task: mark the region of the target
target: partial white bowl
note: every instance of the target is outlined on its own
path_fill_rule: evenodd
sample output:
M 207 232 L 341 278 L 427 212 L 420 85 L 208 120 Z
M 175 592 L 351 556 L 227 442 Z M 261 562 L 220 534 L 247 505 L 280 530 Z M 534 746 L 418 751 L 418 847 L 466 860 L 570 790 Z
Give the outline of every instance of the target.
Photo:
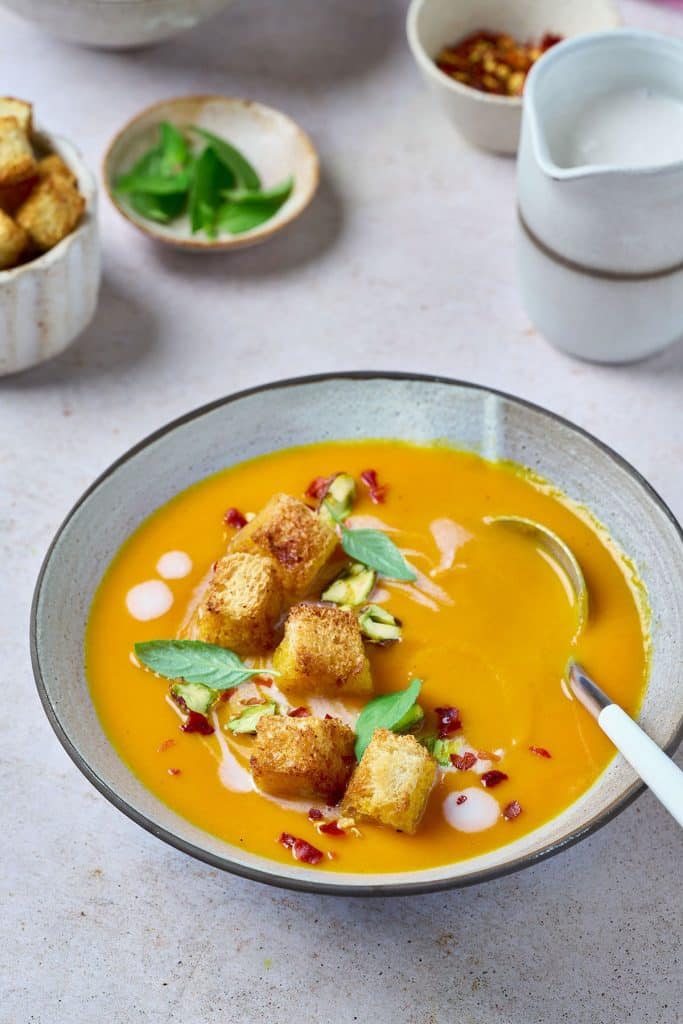
M 41 256 L 16 268 L 0 272 L 0 376 L 26 369 L 60 353 L 88 326 L 96 309 L 100 280 L 100 244 L 97 217 L 97 192 L 95 180 L 76 148 L 61 137 L 40 130 L 33 133 L 40 150 L 58 153 L 77 177 L 79 189 L 86 201 L 86 208 L 76 229 L 53 248 Z
M 412 0 L 407 17 L 407 37 L 415 60 L 428 86 L 458 131 L 474 146 L 497 153 L 514 154 L 517 149 L 521 124 L 522 98 L 487 94 L 456 81 L 439 70 L 433 61 L 442 48 L 482 29 L 505 32 L 522 41 L 540 39 L 546 32 L 567 37 L 619 27 L 621 20 L 614 0 L 517 0 L 513 3 L 508 0 Z
M 134 48 L 162 41 L 188 29 L 228 6 L 233 0 L 1 0 L 1 5 L 46 30 L 68 41 L 105 49 Z
M 314 146 L 307 134 L 291 119 L 277 110 L 249 100 L 217 95 L 198 95 L 168 99 L 145 109 L 125 125 L 111 142 L 103 160 L 103 179 L 108 195 L 119 212 L 139 230 L 154 240 L 174 247 L 197 252 L 227 251 L 254 245 L 267 240 L 298 217 L 312 200 L 319 182 L 319 162 Z M 180 127 L 195 124 L 223 138 L 242 151 L 258 172 L 266 190 L 292 175 L 294 184 L 291 194 L 275 215 L 260 226 L 238 235 L 223 234 L 213 240 L 202 233 L 192 234 L 188 215 L 183 215 L 167 225 L 148 220 L 136 212 L 126 198 L 115 194 L 114 185 L 119 175 L 130 170 L 134 164 L 158 139 L 158 126 L 164 120 Z

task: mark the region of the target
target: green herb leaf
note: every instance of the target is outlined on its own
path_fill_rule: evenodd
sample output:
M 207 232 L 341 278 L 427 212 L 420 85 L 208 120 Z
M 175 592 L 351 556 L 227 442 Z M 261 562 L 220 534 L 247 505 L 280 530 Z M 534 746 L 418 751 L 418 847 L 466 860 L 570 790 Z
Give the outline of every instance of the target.
M 128 199 L 133 209 L 143 217 L 163 223 L 168 223 L 181 214 L 185 206 L 186 200 L 186 194 L 172 195 L 148 195 L 136 192 L 129 195 Z
M 119 176 L 114 185 L 115 191 L 120 194 L 135 192 L 150 192 L 156 194 L 165 188 L 164 195 L 171 191 L 187 191 L 189 184 L 189 172 L 191 171 L 192 157 L 188 144 L 180 132 L 167 122 L 163 122 L 159 127 L 161 139 L 141 157 L 129 171 Z
M 191 152 L 187 141 L 182 132 L 169 122 L 162 122 L 159 127 L 160 131 L 161 165 L 161 175 L 174 175 L 189 163 L 191 159 Z
M 191 182 L 191 168 L 186 168 L 171 177 L 166 177 L 160 174 L 134 175 L 127 175 L 118 182 L 116 189 L 118 194 L 142 193 L 152 195 L 171 195 L 188 192 Z
M 275 189 L 270 192 L 251 192 L 228 190 L 223 195 L 235 196 L 224 203 L 218 213 L 218 223 L 221 228 L 233 234 L 240 234 L 259 226 L 273 217 L 285 202 L 291 191 L 291 178 L 287 189 Z
M 372 529 L 360 529 L 352 530 L 342 524 L 341 547 L 350 557 L 374 569 L 384 577 L 397 580 L 413 581 L 417 578 L 414 570 L 408 565 L 400 551 L 387 535 L 380 531 Z
M 449 767 L 451 763 L 450 759 L 451 755 L 460 755 L 465 745 L 465 741 L 463 737 L 458 737 L 442 739 L 433 736 L 429 736 L 419 740 L 434 757 L 438 764 Z
M 388 729 L 393 730 L 403 722 L 408 714 L 416 703 L 420 693 L 422 681 L 416 678 L 412 680 L 406 690 L 377 697 L 368 703 L 361 712 L 356 724 L 356 742 L 355 749 L 356 757 L 360 761 L 376 729 Z
M 196 161 L 193 180 L 189 200 L 189 210 L 192 233 L 204 229 L 211 238 L 216 235 L 218 211 L 222 203 L 221 195 L 222 191 L 234 184 L 234 176 L 218 156 L 212 146 L 207 146 Z
M 290 176 L 277 185 L 267 190 L 230 189 L 224 190 L 223 197 L 231 202 L 243 205 L 275 201 L 282 205 L 291 193 L 294 185 L 294 178 Z
M 227 722 L 225 728 L 235 734 L 255 734 L 257 725 L 261 718 L 278 714 L 278 707 L 276 703 L 272 702 L 268 702 L 264 704 L 245 707 L 239 715 Z
M 231 173 L 240 188 L 247 190 L 255 190 L 260 189 L 261 181 L 257 173 L 253 167 L 240 151 L 225 140 L 198 126 L 190 125 L 191 130 L 200 135 L 209 143 L 224 165 Z M 222 187 L 226 189 L 233 187 L 229 184 Z
M 169 679 L 182 679 L 189 683 L 200 683 L 212 690 L 223 690 L 235 687 L 262 673 L 263 669 L 247 667 L 233 651 L 213 644 L 190 640 L 158 640 L 136 643 L 134 647 L 135 654 L 139 661 L 154 672 Z M 268 669 L 269 676 L 279 674 Z

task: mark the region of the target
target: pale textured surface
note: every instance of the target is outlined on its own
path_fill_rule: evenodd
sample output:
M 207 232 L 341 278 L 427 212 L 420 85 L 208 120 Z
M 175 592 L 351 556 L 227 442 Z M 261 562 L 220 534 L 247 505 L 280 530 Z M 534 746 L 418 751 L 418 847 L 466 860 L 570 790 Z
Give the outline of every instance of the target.
M 402 5 L 396 0 L 350 0 L 336 5 L 294 0 L 284 8 L 271 0 L 244 0 L 213 22 L 162 48 L 129 55 L 98 55 L 57 44 L 3 12 L 0 17 L 3 90 L 36 99 L 40 120 L 78 141 L 94 168 L 111 133 L 136 109 L 168 94 L 215 90 L 262 99 L 298 118 L 320 147 L 324 182 L 314 206 L 287 234 L 266 247 L 215 259 L 168 254 L 155 249 L 102 203 L 106 271 L 101 306 L 92 329 L 58 361 L 0 384 L 0 525 L 3 547 L 0 631 L 6 699 L 0 727 L 4 821 L 1 864 L 0 1021 L 4 1024 L 89 1024 L 94 1021 L 211 1024 L 298 1020 L 486 1024 L 678 1024 L 682 997 L 680 956 L 680 832 L 648 795 L 595 837 L 531 871 L 471 890 L 424 898 L 373 902 L 294 896 L 221 875 L 161 845 L 109 807 L 70 764 L 39 710 L 28 662 L 26 632 L 31 589 L 42 555 L 59 521 L 93 476 L 141 436 L 196 404 L 268 378 L 335 368 L 378 367 L 444 373 L 502 387 L 568 415 L 612 444 L 641 469 L 680 517 L 683 513 L 683 348 L 680 344 L 647 364 L 613 370 L 576 365 L 553 351 L 531 331 L 518 302 L 514 280 L 512 163 L 470 151 L 458 140 L 424 92 L 403 40 Z M 634 2 L 622 5 L 628 21 L 683 33 L 683 17 L 665 8 Z

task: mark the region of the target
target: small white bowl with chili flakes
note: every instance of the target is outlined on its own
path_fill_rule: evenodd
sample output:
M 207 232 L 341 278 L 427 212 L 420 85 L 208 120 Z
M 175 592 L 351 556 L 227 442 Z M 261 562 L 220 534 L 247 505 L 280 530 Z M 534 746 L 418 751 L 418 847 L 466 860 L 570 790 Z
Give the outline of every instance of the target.
M 516 154 L 521 123 L 523 87 L 527 72 L 544 51 L 561 39 L 619 27 L 621 20 L 614 0 L 576 0 L 560 3 L 553 0 L 459 0 L 412 0 L 407 17 L 407 36 L 412 53 L 427 84 L 461 135 L 476 147 L 496 153 Z

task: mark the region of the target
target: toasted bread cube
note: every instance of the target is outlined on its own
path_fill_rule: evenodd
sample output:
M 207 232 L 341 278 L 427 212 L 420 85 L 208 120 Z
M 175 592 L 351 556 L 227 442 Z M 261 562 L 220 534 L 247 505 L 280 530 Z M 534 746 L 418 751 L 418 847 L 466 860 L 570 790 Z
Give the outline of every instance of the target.
M 27 233 L 6 214 L 0 210 L 0 270 L 9 269 L 17 265 L 28 243 Z
M 247 551 L 262 554 L 272 558 L 277 567 L 289 601 L 299 600 L 310 592 L 319 574 L 337 546 L 337 538 L 333 529 L 321 521 L 317 515 L 302 502 L 286 494 L 276 494 L 253 519 L 236 534 L 230 546 L 230 551 Z
M 274 645 L 274 628 L 281 614 L 284 602 L 282 586 L 275 567 L 271 560 L 259 555 L 235 552 L 218 560 L 207 589 L 193 617 L 193 633 L 197 639 L 229 648 L 241 655 L 261 652 Z
M 74 186 L 77 186 L 77 177 L 71 169 L 58 154 L 52 153 L 39 160 L 37 164 L 37 174 L 40 179 L 51 177 L 56 177 L 64 179 Z
M 36 163 L 31 144 L 26 134 L 15 117 L 1 117 L 0 122 L 0 186 L 12 185 L 35 175 Z
M 289 717 L 272 716 L 261 718 L 257 724 L 255 752 L 251 759 L 251 767 L 254 779 L 259 788 L 273 795 L 290 798 L 313 799 L 320 797 L 332 804 L 339 800 L 345 789 L 355 763 L 353 730 L 338 719 L 322 719 L 311 717 Z
M 30 194 L 38 179 L 33 176 L 11 185 L 0 186 L 0 209 L 11 216 L 14 216 L 19 207 L 23 204 Z
M 46 251 L 52 248 L 73 231 L 85 207 L 85 201 L 76 188 L 70 182 L 54 175 L 40 181 L 28 198 L 17 211 L 16 220 L 28 233 L 32 244 L 38 251 Z
M 370 669 L 357 619 L 353 613 L 337 606 L 309 604 L 298 604 L 291 609 L 285 624 L 284 638 L 276 650 L 273 659 L 273 666 L 280 674 L 279 685 L 283 692 L 296 692 L 338 697 L 344 695 L 367 695 L 373 691 Z
M 361 820 L 371 820 L 409 834 L 415 833 L 426 807 L 429 795 L 436 777 L 436 761 L 412 735 L 398 735 L 388 730 L 380 729 L 375 731 L 352 777 L 342 802 L 342 814 Z
M 14 117 L 23 132 L 30 137 L 32 130 L 32 104 L 12 97 L 0 97 L 0 118 Z

